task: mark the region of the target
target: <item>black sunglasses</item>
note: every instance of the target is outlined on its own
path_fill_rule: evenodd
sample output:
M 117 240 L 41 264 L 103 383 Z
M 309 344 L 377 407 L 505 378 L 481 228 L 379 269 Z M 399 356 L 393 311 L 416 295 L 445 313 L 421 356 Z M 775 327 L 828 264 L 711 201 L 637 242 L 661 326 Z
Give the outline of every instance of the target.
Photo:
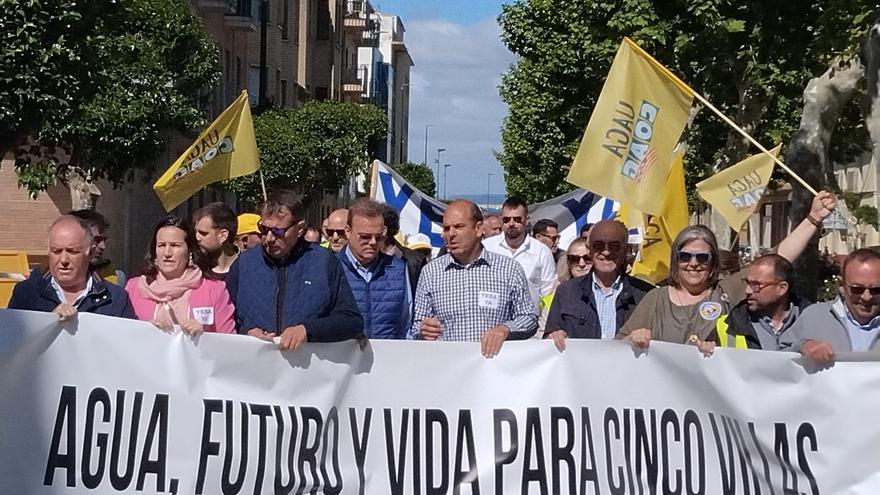
M 707 265 L 712 259 L 711 253 L 702 252 L 696 253 L 689 252 L 685 251 L 678 251 L 677 255 L 677 259 L 679 263 L 684 264 L 689 263 L 692 259 L 696 259 L 696 262 L 701 265 Z
M 860 296 L 867 290 L 872 297 L 880 296 L 880 286 L 873 286 L 869 287 L 849 285 L 848 289 L 850 293 L 856 296 Z
M 508 224 L 506 223 L 514 222 L 520 224 L 524 223 L 523 222 L 523 217 L 521 216 L 502 216 L 501 219 L 503 224 Z
M 335 235 L 339 237 L 344 238 L 346 233 L 344 229 L 325 229 L 326 235 L 329 238 L 331 238 Z
M 579 264 L 582 259 L 586 263 L 591 263 L 591 259 L 589 254 L 580 255 L 576 255 L 568 254 L 567 259 L 570 265 L 574 265 Z
M 610 253 L 614 254 L 619 252 L 622 248 L 622 243 L 618 241 L 610 241 L 608 242 L 600 240 L 596 240 L 591 242 L 590 247 L 591 251 L 598 253 L 604 252 L 606 250 Z
M 259 231 L 262 235 L 266 235 L 271 232 L 276 238 L 284 237 L 286 235 L 287 231 L 294 227 L 296 223 L 286 227 L 267 227 L 260 223 L 258 223 L 257 227 Z

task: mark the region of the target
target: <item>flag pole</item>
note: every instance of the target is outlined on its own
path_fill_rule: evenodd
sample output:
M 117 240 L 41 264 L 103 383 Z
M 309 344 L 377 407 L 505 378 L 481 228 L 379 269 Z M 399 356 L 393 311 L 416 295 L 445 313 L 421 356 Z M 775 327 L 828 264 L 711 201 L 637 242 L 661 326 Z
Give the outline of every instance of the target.
M 744 130 L 730 119 L 698 93 L 694 92 L 693 94 L 696 99 L 738 132 L 761 151 L 771 157 L 777 165 L 778 165 L 815 197 L 818 193 L 816 190 L 790 168 L 775 156 L 771 154 L 768 150 L 752 137 Z
M 267 195 L 267 191 L 264 178 L 264 175 L 261 168 L 259 170 L 260 179 L 264 201 L 267 201 L 268 197 Z
M 804 187 L 808 191 L 815 196 L 819 193 L 796 173 L 771 153 L 744 130 L 725 115 L 701 95 L 679 78 L 661 63 L 655 59 L 630 38 L 625 37 L 623 41 L 633 48 L 674 84 L 687 93 L 689 93 L 696 99 L 738 132 L 761 151 L 771 157 L 774 161 L 779 166 Z

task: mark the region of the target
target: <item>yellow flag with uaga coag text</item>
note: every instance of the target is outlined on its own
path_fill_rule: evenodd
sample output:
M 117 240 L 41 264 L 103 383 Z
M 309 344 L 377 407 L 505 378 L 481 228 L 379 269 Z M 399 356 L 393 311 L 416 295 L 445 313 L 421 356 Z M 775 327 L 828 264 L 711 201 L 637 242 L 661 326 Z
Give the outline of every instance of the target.
M 730 224 L 731 228 L 737 231 L 741 230 L 758 205 L 771 177 L 775 163 L 773 158 L 779 155 L 781 144 L 769 151 L 772 157 L 765 153 L 760 153 L 749 157 L 701 182 L 696 185 L 698 194 L 714 208 Z
M 241 95 L 227 108 L 201 133 L 197 139 L 169 168 L 152 186 L 167 212 L 172 210 L 208 184 L 253 173 L 259 169 L 260 165 L 252 118 L 250 111 L 247 92 L 243 91 Z
M 624 38 L 612 65 L 567 178 L 568 182 L 648 213 L 660 214 L 663 207 L 663 195 L 659 193 L 665 185 L 673 155 L 673 151 L 687 122 L 694 92 L 680 80 L 628 38 Z
M 663 208 L 660 216 L 648 215 L 642 226 L 643 238 L 638 258 L 631 270 L 630 274 L 655 284 L 668 277 L 672 243 L 678 233 L 689 224 L 689 216 L 685 186 L 682 156 L 680 152 L 676 152 L 662 193 Z M 635 223 L 633 219 L 641 218 L 641 213 L 621 205 L 621 221 Z M 627 225 L 632 228 L 639 225 Z

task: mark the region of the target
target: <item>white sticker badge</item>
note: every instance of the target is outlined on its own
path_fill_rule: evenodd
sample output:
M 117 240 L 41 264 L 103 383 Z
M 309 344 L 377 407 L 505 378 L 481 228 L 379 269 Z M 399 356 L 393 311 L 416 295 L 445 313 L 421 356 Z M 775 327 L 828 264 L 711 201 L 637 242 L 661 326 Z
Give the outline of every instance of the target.
M 480 291 L 478 294 L 478 305 L 480 308 L 495 309 L 499 308 L 500 302 L 500 294 L 494 292 L 484 291 Z
M 198 307 L 193 309 L 194 319 L 199 323 L 203 325 L 214 325 L 214 311 L 213 307 Z

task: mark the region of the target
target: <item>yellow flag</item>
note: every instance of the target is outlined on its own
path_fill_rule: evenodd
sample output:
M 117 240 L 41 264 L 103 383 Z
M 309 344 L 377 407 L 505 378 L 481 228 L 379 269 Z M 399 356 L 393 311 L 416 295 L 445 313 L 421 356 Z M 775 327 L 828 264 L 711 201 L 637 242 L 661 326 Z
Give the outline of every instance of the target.
M 709 178 L 697 184 L 696 188 L 699 195 L 713 207 L 730 225 L 735 230 L 741 230 L 757 206 L 770 180 L 774 166 L 774 159 L 763 152 L 749 157 L 738 163 L 725 169 Z M 774 157 L 778 156 L 781 144 L 769 151 Z
M 672 243 L 677 234 L 689 223 L 682 156 L 680 152 L 676 152 L 664 187 L 662 214 L 658 216 L 648 215 L 645 220 L 643 232 L 643 240 L 640 251 L 640 256 L 631 270 L 631 274 L 655 284 L 668 277 Z
M 243 91 L 241 95 L 227 108 L 201 133 L 197 139 L 169 168 L 154 184 L 153 188 L 166 210 L 170 211 L 207 185 L 216 182 L 252 173 L 258 170 L 260 165 L 247 92 Z
M 694 93 L 691 89 L 629 39 L 624 38 L 612 65 L 567 178 L 568 182 L 649 213 L 659 214 L 663 206 L 660 192 L 668 176 L 674 148 L 686 124 Z

